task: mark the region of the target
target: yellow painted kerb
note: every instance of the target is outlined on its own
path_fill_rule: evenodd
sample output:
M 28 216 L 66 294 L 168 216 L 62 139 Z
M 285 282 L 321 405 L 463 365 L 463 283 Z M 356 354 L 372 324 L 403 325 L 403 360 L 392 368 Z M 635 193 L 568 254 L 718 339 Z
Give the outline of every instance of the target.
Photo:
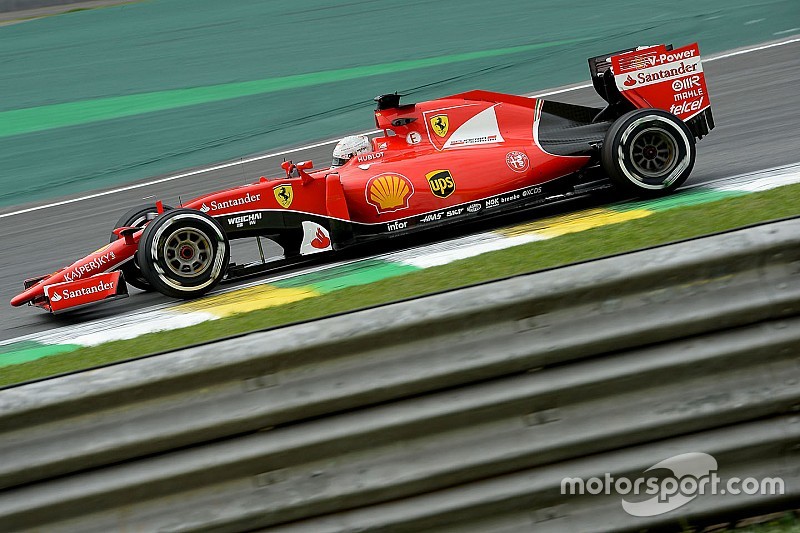
M 593 209 L 565 215 L 548 218 L 500 230 L 497 232 L 508 237 L 531 234 L 535 234 L 549 238 L 556 237 L 561 235 L 583 231 L 594 228 L 646 217 L 652 214 L 652 211 L 641 209 L 619 212 L 603 209 Z
M 318 292 L 310 288 L 280 288 L 268 285 L 260 285 L 208 297 L 178 305 L 174 310 L 187 312 L 194 311 L 202 311 L 211 313 L 220 317 L 225 317 L 240 313 L 250 312 L 255 310 L 278 306 L 313 297 L 319 296 Z

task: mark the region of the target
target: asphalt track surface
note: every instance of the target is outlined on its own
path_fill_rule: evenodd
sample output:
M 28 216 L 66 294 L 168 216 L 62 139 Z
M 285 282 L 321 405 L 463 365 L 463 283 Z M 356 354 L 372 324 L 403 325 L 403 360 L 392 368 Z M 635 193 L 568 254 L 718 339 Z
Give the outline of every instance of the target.
M 124 211 L 143 202 L 144 197 L 158 198 L 171 205 L 179 205 L 179 195 L 184 201 L 201 194 L 254 181 L 261 175 L 276 176 L 282 172 L 279 166 L 284 156 L 278 155 L 194 175 L 12 215 L 7 215 L 29 205 L 0 209 L 0 248 L 4 262 L 0 267 L 0 341 L 47 330 L 53 327 L 112 315 L 126 311 L 170 302 L 170 298 L 154 293 L 143 293 L 131 288 L 132 297 L 69 315 L 53 317 L 33 307 L 12 308 L 7 302 L 22 289 L 22 279 L 57 270 L 107 242 L 114 223 Z M 686 185 L 693 185 L 735 175 L 800 161 L 800 41 L 723 58 L 704 64 L 717 128 L 699 143 L 696 167 Z M 549 99 L 588 105 L 603 105 L 592 88 L 579 88 L 548 97 Z M 295 161 L 312 160 L 321 167 L 330 163 L 332 144 L 327 144 L 285 155 Z M 158 181 L 158 176 L 140 183 Z

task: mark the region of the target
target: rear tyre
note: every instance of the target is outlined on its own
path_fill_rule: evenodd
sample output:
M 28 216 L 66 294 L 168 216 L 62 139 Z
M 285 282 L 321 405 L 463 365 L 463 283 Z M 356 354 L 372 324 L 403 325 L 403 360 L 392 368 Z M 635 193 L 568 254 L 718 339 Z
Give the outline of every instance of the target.
M 155 204 L 147 204 L 135 207 L 127 211 L 117 222 L 113 229 L 123 227 L 133 227 L 142 228 L 159 213 Z M 122 264 L 118 270 L 122 271 L 126 283 L 141 290 L 147 291 L 152 290 L 152 288 L 140 270 L 136 256 L 135 254 L 132 259 Z M 118 239 L 118 236 L 111 233 L 110 240 L 112 243 Z M 164 206 L 164 210 L 170 210 L 172 207 Z
M 230 259 L 230 249 L 227 237 L 222 227 L 211 217 L 199 211 L 191 209 L 175 209 L 156 218 L 146 226 L 140 240 L 136 257 L 144 277 L 153 288 L 168 296 L 185 299 L 196 298 L 213 289 L 222 279 Z
M 696 157 L 695 138 L 683 121 L 668 112 L 657 109 L 638 109 L 625 114 L 614 122 L 607 132 L 601 152 L 601 165 L 612 181 L 618 188 L 628 194 L 646 198 L 662 196 L 672 192 L 685 182 L 692 170 Z

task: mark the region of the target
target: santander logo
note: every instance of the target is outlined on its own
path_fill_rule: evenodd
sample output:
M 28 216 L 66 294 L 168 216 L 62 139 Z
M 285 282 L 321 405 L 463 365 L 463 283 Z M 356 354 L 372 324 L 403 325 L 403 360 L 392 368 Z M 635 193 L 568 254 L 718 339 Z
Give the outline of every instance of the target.
M 310 243 L 313 248 L 321 250 L 327 249 L 331 244 L 330 238 L 324 233 L 322 228 L 318 228 L 314 239 Z
M 633 79 L 629 74 L 624 82 L 624 85 L 629 87 L 632 86 L 636 85 L 636 81 L 637 80 Z
M 299 250 L 301 255 L 308 255 L 333 250 L 332 243 L 328 230 L 320 224 L 309 221 L 302 221 L 303 237 Z

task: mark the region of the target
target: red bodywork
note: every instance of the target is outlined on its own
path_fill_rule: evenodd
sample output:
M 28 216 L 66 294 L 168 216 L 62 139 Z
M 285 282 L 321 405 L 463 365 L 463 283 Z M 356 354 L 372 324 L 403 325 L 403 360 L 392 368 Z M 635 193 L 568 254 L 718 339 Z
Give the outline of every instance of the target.
M 230 238 L 258 235 L 278 235 L 298 249 L 300 255 L 339 248 L 372 237 L 415 230 L 471 215 L 502 211 L 506 207 L 546 197 L 548 184 L 576 174 L 593 161 L 591 146 L 569 153 L 560 153 L 542 138 L 542 122 L 545 115 L 552 121 L 572 112 L 589 116 L 602 110 L 558 103 L 548 111 L 544 100 L 483 91 L 472 91 L 432 101 L 406 105 L 380 106 L 375 113 L 376 124 L 385 134 L 372 140 L 374 151 L 354 157 L 341 168 L 312 170 L 309 163 L 284 163 L 285 176 L 276 180 L 263 178 L 254 183 L 199 197 L 181 206 L 200 210 L 220 221 Z M 621 53 L 609 58 L 619 93 L 636 107 L 656 107 L 671 111 L 685 121 L 710 108 L 697 44 L 671 51 L 661 46 Z M 30 282 L 26 290 L 10 302 L 15 306 L 27 303 L 54 310 L 46 288 L 58 283 L 79 282 L 114 269 L 135 255 L 142 229 L 117 231 L 121 238 L 58 272 Z
M 341 168 L 312 171 L 304 177 L 260 181 L 253 184 L 211 194 L 191 201 L 184 207 L 196 208 L 216 217 L 237 213 L 260 211 L 291 211 L 309 213 L 365 224 L 385 223 L 479 200 L 513 190 L 538 185 L 576 171 L 587 163 L 589 156 L 569 157 L 548 154 L 536 144 L 535 134 L 540 100 L 482 91 L 473 91 L 444 99 L 376 112 L 376 122 L 381 129 L 392 130 L 395 135 L 373 138 L 374 152 L 355 157 Z M 443 136 L 436 134 L 431 123 L 445 117 L 449 125 Z M 458 134 L 471 120 L 477 123 L 476 133 Z M 291 201 L 280 202 L 280 194 L 291 187 Z M 392 126 L 392 122 L 407 120 L 414 119 L 404 126 Z

